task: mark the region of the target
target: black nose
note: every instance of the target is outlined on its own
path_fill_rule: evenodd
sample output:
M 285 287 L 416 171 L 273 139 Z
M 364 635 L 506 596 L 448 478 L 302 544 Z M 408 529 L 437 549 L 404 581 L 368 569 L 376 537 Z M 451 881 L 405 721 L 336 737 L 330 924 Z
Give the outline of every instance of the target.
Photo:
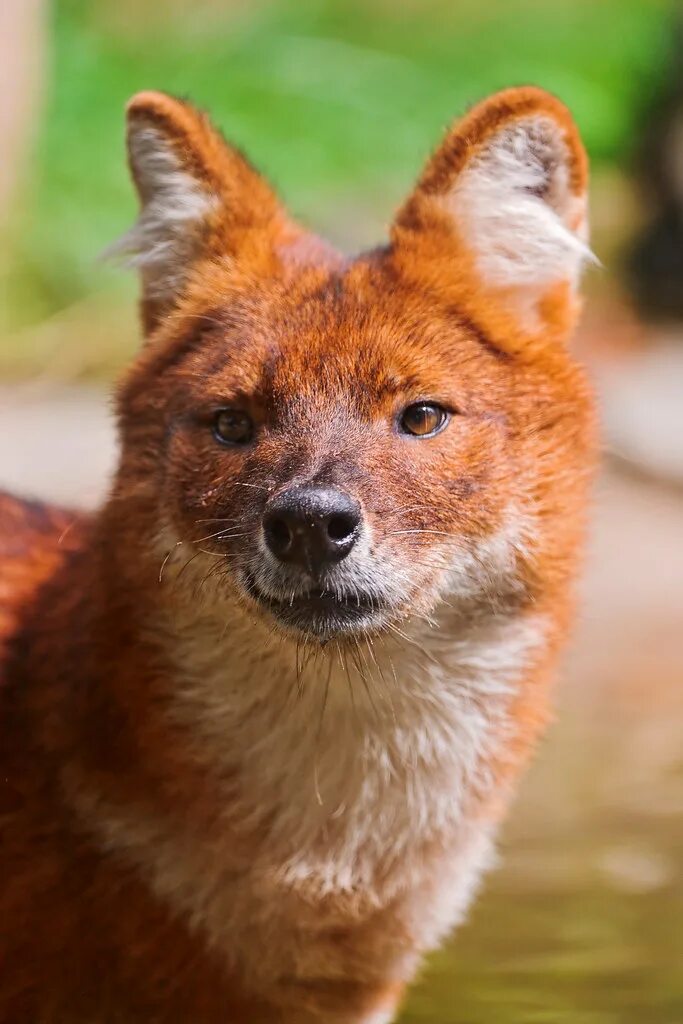
M 281 561 L 298 565 L 313 573 L 347 556 L 357 539 L 361 520 L 360 504 L 349 495 L 339 489 L 308 486 L 297 486 L 282 492 L 269 502 L 263 518 L 265 540 L 271 552 Z

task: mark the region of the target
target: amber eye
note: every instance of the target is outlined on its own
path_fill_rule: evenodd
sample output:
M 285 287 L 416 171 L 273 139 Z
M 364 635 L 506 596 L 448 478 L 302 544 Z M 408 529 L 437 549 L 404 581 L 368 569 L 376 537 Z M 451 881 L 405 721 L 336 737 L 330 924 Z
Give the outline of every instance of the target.
M 254 425 L 249 415 L 239 410 L 229 408 L 220 410 L 215 414 L 213 427 L 215 436 L 221 443 L 228 444 L 243 445 L 251 441 L 254 431 Z
M 405 433 L 418 437 L 426 437 L 434 435 L 445 426 L 448 420 L 448 412 L 443 408 L 436 404 L 421 402 L 408 406 L 403 412 L 399 421 L 401 430 Z

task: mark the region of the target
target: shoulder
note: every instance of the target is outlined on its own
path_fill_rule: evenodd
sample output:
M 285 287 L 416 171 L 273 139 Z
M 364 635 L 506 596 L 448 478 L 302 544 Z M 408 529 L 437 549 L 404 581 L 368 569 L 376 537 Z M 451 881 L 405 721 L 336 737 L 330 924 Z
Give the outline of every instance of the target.
M 88 518 L 85 514 L 36 501 L 23 499 L 0 491 L 0 662 L 5 644 L 16 628 L 22 609 L 41 586 L 73 552 L 80 547 Z

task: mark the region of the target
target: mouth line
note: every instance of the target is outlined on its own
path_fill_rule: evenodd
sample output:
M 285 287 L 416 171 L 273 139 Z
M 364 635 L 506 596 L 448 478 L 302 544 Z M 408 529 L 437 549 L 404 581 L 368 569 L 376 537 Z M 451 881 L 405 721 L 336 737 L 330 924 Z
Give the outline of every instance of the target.
M 245 576 L 245 585 L 250 597 L 285 625 L 306 632 L 311 632 L 317 635 L 330 635 L 370 624 L 376 615 L 387 610 L 377 600 L 362 592 L 342 595 L 320 588 L 313 588 L 292 598 L 276 598 L 262 591 L 251 573 Z

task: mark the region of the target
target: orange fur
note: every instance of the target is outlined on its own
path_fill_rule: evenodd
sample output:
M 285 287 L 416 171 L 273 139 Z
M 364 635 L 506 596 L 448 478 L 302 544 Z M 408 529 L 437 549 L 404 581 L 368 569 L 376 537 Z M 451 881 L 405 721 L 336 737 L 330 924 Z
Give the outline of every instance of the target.
M 465 231 L 450 198 L 465 173 L 476 173 L 504 132 L 538 117 L 549 140 L 531 141 L 532 171 L 551 182 L 532 201 L 561 189 L 558 218 L 586 193 L 586 160 L 575 126 L 561 103 L 537 89 L 516 89 L 484 101 L 451 130 L 396 219 L 390 245 L 349 261 L 290 221 L 264 179 L 191 106 L 158 93 L 142 93 L 130 103 L 131 163 L 143 207 L 143 228 L 129 246 L 142 266 L 145 345 L 118 389 L 122 457 L 109 501 L 92 519 L 0 498 L 0 672 L 2 711 L 0 1021 L 79 1022 L 367 1023 L 390 1020 L 421 955 L 464 913 L 494 828 L 546 719 L 548 682 L 569 627 L 586 498 L 596 450 L 592 394 L 565 346 L 578 309 L 569 272 L 539 286 L 488 280 L 477 235 Z M 360 503 L 369 539 L 363 569 L 394 590 L 390 617 L 325 645 L 283 627 L 244 588 L 244 566 L 258 561 L 261 516 L 268 501 L 292 483 L 312 481 L 346 490 Z M 453 410 L 448 428 L 430 440 L 400 437 L 393 425 L 404 406 L 427 398 Z M 215 408 L 233 404 L 256 423 L 257 441 L 243 450 L 219 446 L 210 429 Z M 514 244 L 493 237 L 494 259 L 515 257 Z M 504 159 L 524 151 L 514 140 Z M 531 192 L 518 187 L 524 211 Z

